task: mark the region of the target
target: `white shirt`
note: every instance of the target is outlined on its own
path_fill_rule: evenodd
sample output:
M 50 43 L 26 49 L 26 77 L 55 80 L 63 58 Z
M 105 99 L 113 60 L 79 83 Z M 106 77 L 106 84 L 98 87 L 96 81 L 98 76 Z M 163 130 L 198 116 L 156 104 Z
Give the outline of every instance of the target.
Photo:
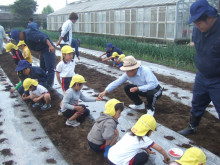
M 138 86 L 139 90 L 139 91 L 146 92 L 149 90 L 155 89 L 158 85 L 158 81 L 157 79 L 151 70 L 147 67 L 140 66 L 138 69 L 137 73 L 136 75 L 132 77 L 128 77 L 126 73 L 125 73 L 119 78 L 111 83 L 106 87 L 106 91 L 109 92 L 113 90 L 123 83 L 127 81 L 127 80 L 131 82 L 133 84 Z
M 39 97 L 40 96 L 43 94 L 48 92 L 48 90 L 43 86 L 39 84 L 36 86 L 36 90 L 32 91 L 30 91 L 30 95 L 33 94 Z
M 68 19 L 65 23 L 64 21 L 64 24 L 62 26 L 61 36 L 64 37 L 64 36 L 68 31 L 69 33 L 69 41 L 65 42 L 62 40 L 61 40 L 60 44 L 66 44 L 71 45 L 72 37 L 72 24 L 73 24 L 71 20 Z
M 122 137 L 120 141 L 119 141 L 109 149 L 108 155 L 108 159 L 113 163 L 117 165 L 128 165 L 130 160 L 138 153 L 143 149 L 149 149 L 154 143 L 148 136 L 144 136 L 143 138 L 144 139 L 139 141 L 137 137 L 138 136 L 132 136 L 131 137 L 130 132 L 128 132 Z
M 75 68 L 75 62 L 76 61 L 72 60 L 71 61 L 67 63 L 67 62 L 63 60 L 59 62 L 56 67 L 56 72 L 59 72 L 60 73 L 60 77 L 62 78 L 67 77 L 73 77 L 75 74 L 75 70 L 74 72 Z

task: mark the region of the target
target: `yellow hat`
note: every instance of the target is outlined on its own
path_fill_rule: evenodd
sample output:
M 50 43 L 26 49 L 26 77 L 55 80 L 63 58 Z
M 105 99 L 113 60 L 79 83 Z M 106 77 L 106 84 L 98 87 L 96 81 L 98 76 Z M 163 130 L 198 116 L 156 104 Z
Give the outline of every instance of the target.
M 115 107 L 116 104 L 121 103 L 123 103 L 116 99 L 112 99 L 108 101 L 105 105 L 105 109 L 104 113 L 109 115 L 113 117 L 114 116 L 116 112 Z
M 66 45 L 62 47 L 61 52 L 64 54 L 73 53 L 74 51 L 72 47 L 68 45 Z
M 6 52 L 12 51 L 10 50 L 12 49 L 18 50 L 18 47 L 12 43 L 7 43 L 6 46 Z
M 156 122 L 155 118 L 153 116 L 146 114 L 144 115 L 142 115 L 136 123 L 131 129 L 131 130 L 135 135 L 140 136 L 145 136 L 148 131 L 150 130 L 155 131 L 157 123 Z
M 18 44 L 17 45 L 17 46 L 26 45 L 24 41 L 25 40 L 20 40 Z
M 26 78 L 23 83 L 23 86 L 25 91 L 29 90 L 30 86 L 32 85 L 37 86 L 38 85 L 38 81 L 35 80 L 30 78 Z
M 122 62 L 123 62 L 123 61 L 125 57 L 125 56 L 126 55 L 122 54 L 118 56 L 120 57 L 120 58 Z
M 114 58 L 118 56 L 120 55 L 116 52 L 115 51 L 112 55 L 113 59 Z
M 69 86 L 70 89 L 75 83 L 85 83 L 86 82 L 84 77 L 80 75 L 77 74 L 73 76 Z
M 206 163 L 206 156 L 201 149 L 200 149 L 196 147 L 192 147 L 188 149 L 187 149 L 184 154 L 181 158 L 180 160 L 174 160 L 177 162 L 182 165 L 197 165 L 201 163 L 203 163 L 203 165 L 207 164 Z

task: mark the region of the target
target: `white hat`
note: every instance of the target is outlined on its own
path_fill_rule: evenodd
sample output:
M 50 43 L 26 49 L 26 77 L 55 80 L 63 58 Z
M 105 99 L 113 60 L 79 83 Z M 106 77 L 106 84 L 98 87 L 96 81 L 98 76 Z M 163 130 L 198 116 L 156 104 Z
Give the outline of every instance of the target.
M 123 61 L 123 66 L 119 68 L 121 69 L 119 70 L 126 71 L 132 70 L 137 68 L 141 65 L 141 61 L 137 61 L 133 56 L 126 56 Z

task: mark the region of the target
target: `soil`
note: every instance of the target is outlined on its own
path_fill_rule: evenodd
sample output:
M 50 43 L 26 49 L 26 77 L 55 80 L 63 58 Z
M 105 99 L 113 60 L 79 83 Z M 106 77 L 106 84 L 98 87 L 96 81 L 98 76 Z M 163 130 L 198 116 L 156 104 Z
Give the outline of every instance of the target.
M 47 111 L 41 111 L 40 108 L 32 108 L 30 103 L 27 104 L 41 124 L 48 136 L 61 153 L 65 159 L 69 164 L 80 165 L 88 164 L 89 165 L 105 165 L 107 162 L 102 153 L 98 154 L 90 150 L 87 143 L 87 135 L 91 128 L 94 122 L 92 119 L 88 118 L 78 127 L 69 127 L 65 125 L 66 119 L 62 116 L 58 116 L 57 114 L 62 96 L 53 90 L 51 93 L 52 101 L 52 107 Z M 163 96 L 156 102 L 156 110 L 155 117 L 158 122 L 175 131 L 178 131 L 186 127 L 190 116 L 190 107 L 174 101 L 167 96 Z M 220 157 L 220 138 L 215 138 L 220 136 L 220 124 L 218 120 L 208 113 L 205 113 L 198 128 L 198 134 L 188 136 L 195 144 L 204 147 Z M 97 92 L 102 92 L 109 83 L 115 80 L 115 78 L 98 72 L 94 69 L 89 69 L 80 63 L 76 65 L 75 72 L 84 76 L 87 82 L 86 85 L 90 88 L 94 89 Z M 3 69 L 14 85 L 20 81 L 14 71 L 16 67 L 12 59 L 5 53 L 0 56 L 0 65 Z M 122 85 L 116 90 L 106 95 L 111 98 L 116 98 L 123 102 L 127 105 L 132 103 L 125 94 Z M 38 140 L 46 137 L 37 137 L 32 140 Z M 56 64 L 59 62 L 60 58 L 56 57 Z M 171 79 L 167 84 L 172 84 L 173 80 Z M 143 109 L 142 114 L 147 113 Z M 170 80 L 168 77 L 166 81 Z

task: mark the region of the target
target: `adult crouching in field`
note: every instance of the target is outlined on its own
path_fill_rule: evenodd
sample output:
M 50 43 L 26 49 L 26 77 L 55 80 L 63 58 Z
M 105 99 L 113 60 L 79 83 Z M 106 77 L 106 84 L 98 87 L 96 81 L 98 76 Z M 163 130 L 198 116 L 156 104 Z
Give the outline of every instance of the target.
M 110 57 L 111 57 L 114 52 L 116 52 L 120 55 L 123 54 L 122 50 L 117 47 L 113 45 L 111 44 L 113 43 L 107 43 L 106 52 L 105 52 L 101 55 L 98 57 L 102 58 L 102 56 L 106 55 L 108 59 Z M 113 62 L 113 59 L 112 60 Z
M 133 56 L 128 56 L 124 58 L 124 62 L 122 67 L 120 67 L 120 70 L 125 71 L 127 72 L 122 75 L 122 76 L 108 85 L 103 92 L 99 94 L 100 99 L 101 98 L 107 93 L 108 93 L 116 88 L 128 80 L 132 83 L 127 85 L 124 88 L 124 89 L 127 95 L 134 103 L 135 104 L 129 105 L 130 108 L 135 109 L 145 109 L 145 103 L 141 100 L 139 96 L 143 96 L 147 98 L 148 103 L 147 107 L 148 111 L 147 113 L 150 115 L 154 115 L 155 111 L 155 105 L 156 101 L 162 94 L 162 89 L 158 82 L 157 78 L 155 76 L 151 70 L 147 67 L 141 66 L 141 62 L 136 60 Z
M 72 26 L 74 22 L 75 24 L 78 19 L 78 17 L 77 13 L 72 12 L 69 16 L 69 19 L 65 22 L 64 23 L 60 29 L 59 28 L 60 35 L 59 39 L 56 44 L 56 46 L 60 45 L 61 48 L 66 45 L 70 45 L 71 47 L 72 37 Z
M 53 85 L 55 72 L 54 73 L 55 57 L 55 47 L 52 42 L 47 35 L 40 31 L 33 28 L 30 28 L 23 31 L 24 32 L 19 32 L 19 36 L 20 40 L 24 40 L 24 41 L 30 50 L 36 51 L 40 52 L 40 67 L 46 72 L 48 80 L 48 88 L 52 88 Z
M 220 64 L 220 19 L 217 10 L 208 4 L 207 0 L 198 0 L 190 6 L 190 11 L 191 17 L 188 23 L 194 22 L 195 26 L 193 30 L 192 36 L 192 40 L 194 43 L 196 49 L 195 64 L 198 70 L 196 76 L 194 85 L 193 94 L 191 113 L 190 121 L 188 126 L 184 129 L 178 132 L 183 135 L 187 135 L 192 134 L 197 132 L 197 128 L 204 113 L 206 108 L 210 103 L 212 101 L 218 114 L 220 120 Z

